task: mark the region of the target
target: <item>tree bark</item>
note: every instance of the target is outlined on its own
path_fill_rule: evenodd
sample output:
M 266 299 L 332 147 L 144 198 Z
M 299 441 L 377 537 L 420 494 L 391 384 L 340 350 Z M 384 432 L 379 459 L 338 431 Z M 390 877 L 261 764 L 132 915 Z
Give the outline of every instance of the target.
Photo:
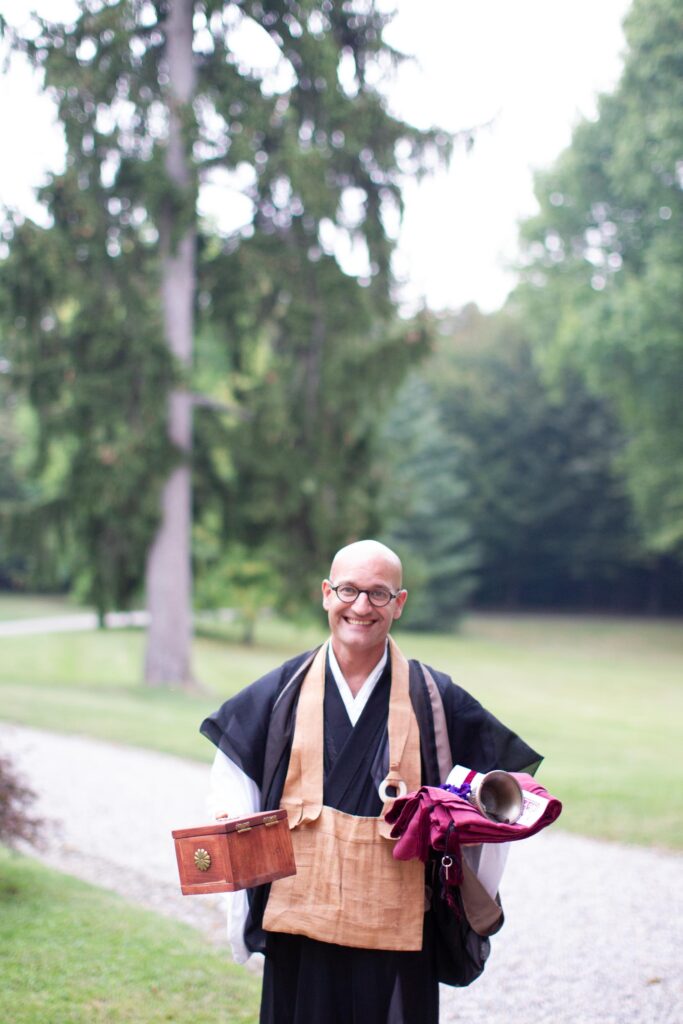
M 170 438 L 181 454 L 181 463 L 172 472 L 163 489 L 161 522 L 149 552 L 146 569 L 147 608 L 150 616 L 145 663 L 145 682 L 150 685 L 177 684 L 187 687 L 194 685 L 191 663 L 192 627 L 191 508 L 192 399 L 189 390 L 177 389 L 169 395 L 168 428 Z M 185 221 L 177 216 L 178 203 L 170 196 L 159 218 L 159 233 L 162 268 L 161 299 L 165 339 L 170 351 L 183 368 L 191 368 L 193 347 L 193 312 L 196 281 L 196 233 L 194 213 Z M 193 196 L 193 175 L 187 138 L 183 128 L 183 117 L 189 110 L 195 87 L 193 52 L 193 0 L 171 0 L 165 22 L 169 131 L 165 162 L 171 189 L 182 197 L 182 219 Z

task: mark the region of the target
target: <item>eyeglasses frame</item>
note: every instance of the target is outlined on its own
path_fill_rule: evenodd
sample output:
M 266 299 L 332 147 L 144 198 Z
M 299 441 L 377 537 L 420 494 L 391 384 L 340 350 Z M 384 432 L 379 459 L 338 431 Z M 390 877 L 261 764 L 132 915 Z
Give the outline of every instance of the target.
M 385 589 L 383 588 L 371 588 L 371 590 L 359 588 L 353 584 L 344 583 L 334 586 L 329 579 L 324 579 L 339 601 L 346 605 L 352 605 L 362 593 L 366 595 L 371 606 L 375 608 L 383 608 L 388 606 L 392 600 L 395 600 L 400 594 L 403 588 L 394 593 L 388 590 L 389 595 L 389 599 L 384 605 L 376 605 L 371 599 L 370 594 L 372 589 Z M 356 596 L 350 601 L 345 601 L 338 594 L 339 587 L 347 586 L 351 587 L 357 591 Z

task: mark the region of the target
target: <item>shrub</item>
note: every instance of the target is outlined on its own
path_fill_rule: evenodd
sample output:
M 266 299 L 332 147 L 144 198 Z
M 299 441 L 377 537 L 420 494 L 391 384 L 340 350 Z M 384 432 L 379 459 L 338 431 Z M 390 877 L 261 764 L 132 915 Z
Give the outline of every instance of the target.
M 35 846 L 40 844 L 42 830 L 44 825 L 43 820 L 30 814 L 29 809 L 36 797 L 35 793 L 20 780 L 9 757 L 0 753 L 0 842 L 10 847 L 16 847 L 20 840 Z

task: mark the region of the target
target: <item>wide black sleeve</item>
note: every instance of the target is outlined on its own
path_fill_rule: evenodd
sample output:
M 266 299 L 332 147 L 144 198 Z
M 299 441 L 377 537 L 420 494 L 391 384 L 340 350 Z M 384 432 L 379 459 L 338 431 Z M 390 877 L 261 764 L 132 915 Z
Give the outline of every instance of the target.
M 200 732 L 222 751 L 261 788 L 263 784 L 264 760 L 269 727 L 273 708 L 280 692 L 308 655 L 303 653 L 248 686 L 226 702 L 215 712 L 207 717 L 200 726 Z
M 430 668 L 442 697 L 452 751 L 453 763 L 462 765 L 480 772 L 502 769 L 508 771 L 523 771 L 533 775 L 544 758 L 520 737 L 481 705 L 473 696 L 452 681 L 449 676 Z

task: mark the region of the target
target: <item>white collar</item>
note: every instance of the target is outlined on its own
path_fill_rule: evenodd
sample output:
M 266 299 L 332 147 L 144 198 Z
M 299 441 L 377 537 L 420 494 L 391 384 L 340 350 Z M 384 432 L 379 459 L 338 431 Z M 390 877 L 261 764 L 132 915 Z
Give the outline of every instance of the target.
M 328 645 L 328 653 L 330 668 L 352 725 L 356 724 L 384 669 L 388 658 L 388 642 L 383 655 L 377 664 L 372 670 L 354 697 L 344 676 L 334 653 L 331 641 Z

